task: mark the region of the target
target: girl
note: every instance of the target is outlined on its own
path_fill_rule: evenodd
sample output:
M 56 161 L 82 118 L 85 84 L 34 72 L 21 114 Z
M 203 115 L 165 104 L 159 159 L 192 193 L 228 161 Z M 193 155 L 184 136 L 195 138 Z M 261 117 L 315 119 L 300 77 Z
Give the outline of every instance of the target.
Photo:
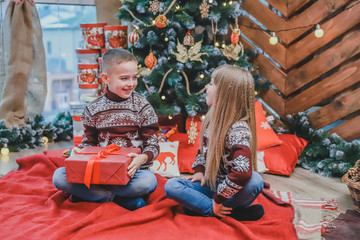
M 165 192 L 168 197 L 180 203 L 187 209 L 205 216 L 213 216 L 224 217 L 228 215 L 238 220 L 258 220 L 263 216 L 264 212 L 262 205 L 251 205 L 262 190 L 263 186 L 262 177 L 256 172 L 252 171 L 253 163 L 256 163 L 256 140 L 254 83 L 251 73 L 237 66 L 223 65 L 214 70 L 211 81 L 206 87 L 206 102 L 210 109 L 205 118 L 200 131 L 201 144 L 193 166 L 195 174 L 185 179 L 175 178 L 168 180 L 165 186 Z

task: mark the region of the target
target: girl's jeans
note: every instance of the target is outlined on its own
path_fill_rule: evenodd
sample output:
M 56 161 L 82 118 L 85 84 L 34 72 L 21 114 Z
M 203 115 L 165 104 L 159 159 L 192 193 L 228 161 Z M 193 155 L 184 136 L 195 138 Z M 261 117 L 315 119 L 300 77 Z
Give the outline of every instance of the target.
M 199 181 L 195 182 L 191 182 L 191 180 L 180 178 L 174 178 L 167 181 L 165 185 L 165 190 L 166 196 L 178 202 L 187 208 L 191 210 L 199 213 L 205 216 L 213 216 L 213 197 L 216 192 L 212 191 L 208 185 L 201 186 Z M 252 176 L 249 182 L 238 192 L 230 198 L 222 205 L 233 208 L 240 207 L 247 207 L 251 206 L 253 202 L 261 192 L 263 188 L 263 180 L 260 174 L 253 171 Z
M 65 167 L 60 168 L 56 169 L 53 175 L 53 183 L 55 187 L 59 189 L 81 198 L 87 201 L 96 202 L 111 202 L 115 196 L 131 198 L 134 198 L 146 195 L 154 191 L 157 185 L 157 180 L 154 174 L 147 170 L 138 170 L 130 181 L 127 185 L 91 185 L 89 190 L 84 184 L 72 183 L 68 183 L 66 176 Z

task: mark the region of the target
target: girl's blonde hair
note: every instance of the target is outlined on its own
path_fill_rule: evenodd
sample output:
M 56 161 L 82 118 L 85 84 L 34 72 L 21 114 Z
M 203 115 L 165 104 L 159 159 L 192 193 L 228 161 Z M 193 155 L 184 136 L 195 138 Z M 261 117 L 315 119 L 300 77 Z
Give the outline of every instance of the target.
M 230 127 L 236 122 L 242 120 L 247 122 L 251 132 L 251 152 L 253 168 L 256 170 L 256 136 L 255 113 L 255 98 L 254 81 L 250 72 L 238 66 L 226 65 L 222 65 L 214 70 L 213 75 L 212 73 L 213 82 L 217 88 L 213 103 L 205 118 L 200 131 L 201 141 L 200 149 L 203 149 L 203 139 L 206 128 L 209 127 L 209 139 L 206 160 L 206 164 L 205 179 L 212 189 L 216 189 L 216 178 L 219 171 L 221 158 L 224 154 L 225 138 Z

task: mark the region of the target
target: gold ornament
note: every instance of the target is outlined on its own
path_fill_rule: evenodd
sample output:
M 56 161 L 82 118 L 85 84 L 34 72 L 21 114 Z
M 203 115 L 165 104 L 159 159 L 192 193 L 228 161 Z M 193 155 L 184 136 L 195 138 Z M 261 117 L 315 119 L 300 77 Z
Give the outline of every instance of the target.
M 240 44 L 231 44 L 227 46 L 223 49 L 221 49 L 221 53 L 222 52 L 224 56 L 226 56 L 228 60 L 233 60 L 237 61 L 239 59 L 239 55 L 241 52 L 241 57 L 244 53 L 244 49 L 243 46 L 241 42 L 238 43 Z
M 199 58 L 203 55 L 209 55 L 206 53 L 202 53 L 200 52 L 202 43 L 202 40 L 198 42 L 193 46 L 188 49 L 178 41 L 177 48 L 178 53 L 177 53 L 172 50 L 171 53 L 175 55 L 178 62 L 185 63 L 188 61 L 198 61 L 203 62 L 201 58 Z
M 150 4 L 149 11 L 153 12 L 154 16 L 155 15 L 160 12 L 161 4 L 158 0 L 152 0 L 154 1 L 150 1 L 149 4 Z
M 201 15 L 202 18 L 207 18 L 209 15 L 209 10 L 210 6 L 209 5 L 206 1 L 207 0 L 203 0 L 203 1 L 199 7 L 199 8 Z
M 166 27 L 168 19 L 167 21 L 167 19 L 165 15 L 158 15 L 155 19 L 155 24 L 158 28 L 162 28 Z
M 188 138 L 188 144 L 195 144 L 195 141 L 198 134 L 197 129 L 197 123 L 193 121 L 193 117 L 190 124 L 190 126 L 187 132 Z

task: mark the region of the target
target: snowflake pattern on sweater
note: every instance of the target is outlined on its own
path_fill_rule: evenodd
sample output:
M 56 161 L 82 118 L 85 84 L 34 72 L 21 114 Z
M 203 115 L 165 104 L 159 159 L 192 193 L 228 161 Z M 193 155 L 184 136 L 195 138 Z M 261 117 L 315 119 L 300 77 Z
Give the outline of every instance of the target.
M 217 189 L 214 198 L 215 202 L 222 203 L 235 194 L 244 186 L 245 186 L 252 176 L 251 153 L 250 145 L 251 143 L 251 133 L 247 123 L 243 121 L 240 121 L 233 124 L 228 131 L 225 138 L 225 146 L 224 154 L 221 160 L 221 164 L 217 178 Z M 193 165 L 194 172 L 201 172 L 205 173 L 207 148 L 209 135 L 209 129 L 206 129 L 204 133 L 204 145 L 202 153 L 199 148 L 198 154 Z
M 88 104 L 84 111 L 82 118 L 85 130 L 83 142 L 78 146 L 81 148 L 88 146 L 94 146 L 98 145 L 104 147 L 113 144 L 122 147 L 140 147 L 143 153 L 147 155 L 149 160 L 141 168 L 146 168 L 150 166 L 152 162 L 157 156 L 159 152 L 159 147 L 156 134 L 158 130 L 158 117 L 149 102 L 142 96 L 134 91 L 129 98 L 123 99 L 109 91 L 106 94 Z

